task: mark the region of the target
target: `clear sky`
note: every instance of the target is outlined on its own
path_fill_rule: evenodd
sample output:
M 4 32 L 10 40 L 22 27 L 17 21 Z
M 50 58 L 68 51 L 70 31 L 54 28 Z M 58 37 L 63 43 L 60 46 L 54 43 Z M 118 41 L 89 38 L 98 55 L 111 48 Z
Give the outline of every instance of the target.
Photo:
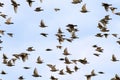
M 39 0 L 34 0 L 35 2 L 34 1 L 31 8 L 26 1 L 27 0 L 15 0 L 16 2 L 20 4 L 20 6 L 18 6 L 17 13 L 15 13 L 12 4 L 10 0 L 0 0 L 0 2 L 4 2 L 4 6 L 0 8 L 0 12 L 1 12 L 7 15 L 6 19 L 0 17 L 0 30 L 5 30 L 5 35 L 0 38 L 3 42 L 0 46 L 4 47 L 1 49 L 0 54 L 0 71 L 4 70 L 5 72 L 9 74 L 4 75 L 0 74 L 0 78 L 3 80 L 18 80 L 18 77 L 22 75 L 25 79 L 26 80 L 50 80 L 50 76 L 52 75 L 60 79 L 57 80 L 86 80 L 86 77 L 83 75 L 89 74 L 94 69 L 97 75 L 97 76 L 91 78 L 91 80 L 110 80 L 116 74 L 120 75 L 120 69 L 119 71 L 120 62 L 113 62 L 111 61 L 112 55 L 113 53 L 120 61 L 120 45 L 115 42 L 119 40 L 111 35 L 109 35 L 107 39 L 105 38 L 101 38 L 95 37 L 96 34 L 101 32 L 100 31 L 97 27 L 99 21 L 107 15 L 110 15 L 110 18 L 112 18 L 107 25 L 108 29 L 110 30 L 109 34 L 115 33 L 120 34 L 120 26 L 119 19 L 120 21 L 120 16 L 113 14 L 110 10 L 106 12 L 102 5 L 103 2 L 106 3 L 112 4 L 113 7 L 117 7 L 117 11 L 116 9 L 115 12 L 119 12 L 120 10 L 119 5 L 120 1 L 118 0 L 82 0 L 84 1 L 78 4 L 72 4 L 72 0 L 43 0 L 42 4 Z M 49 67 L 45 65 L 47 64 L 51 64 L 55 65 L 59 69 L 64 69 L 65 72 L 65 69 L 66 65 L 63 61 L 59 61 L 59 58 L 64 57 L 62 58 L 66 57 L 62 54 L 65 48 L 69 49 L 68 50 L 72 55 L 67 56 L 70 60 L 75 59 L 82 59 L 86 57 L 89 63 L 89 64 L 84 65 L 80 63 L 76 64 L 72 64 L 68 65 L 71 69 L 72 71 L 75 65 L 79 67 L 80 68 L 78 71 L 71 74 L 66 73 L 66 75 L 59 75 L 58 72 L 50 72 L 50 71 Z M 80 39 L 75 39 L 72 43 L 65 41 L 61 44 L 63 47 L 61 50 L 56 48 L 56 45 L 59 45 L 59 41 L 58 43 L 57 38 L 55 35 L 57 32 L 58 28 L 62 28 L 61 29 L 68 38 L 71 35 L 67 32 L 67 28 L 66 25 L 68 24 L 75 24 L 79 30 L 76 34 L 79 38 Z M 12 58 L 13 58 L 12 54 L 18 54 L 24 52 L 26 52 L 30 54 L 28 60 L 24 62 L 23 63 L 21 59 L 16 61 L 15 66 L 11 67 L 9 67 L 2 63 L 2 56 L 4 52 L 8 57 L 8 61 Z M 100 57 L 97 57 L 92 54 L 96 52 L 95 49 L 91 46 L 95 45 L 96 44 L 104 49 L 103 53 L 101 53 Z M 35 67 L 37 68 L 38 72 L 38 73 L 43 76 L 41 77 L 36 78 L 32 76 Z M 87 13 L 82 13 L 80 12 L 81 8 L 86 2 L 86 8 L 87 8 L 89 12 Z M 43 29 L 39 27 L 40 23 L 42 19 L 48 27 L 47 27 Z M 37 64 L 36 61 L 38 56 L 39 56 L 43 59 L 44 63 L 42 64 Z M 11 17 L 11 21 L 15 24 L 8 25 L 4 23 L 10 16 Z M 35 12 L 34 10 L 36 7 L 40 7 L 45 10 L 40 12 Z M 32 52 L 30 52 L 26 51 L 26 49 L 31 46 L 36 50 Z M 48 37 L 44 37 L 39 34 L 43 32 L 48 33 Z M 28 66 L 32 68 L 27 70 L 23 69 L 24 66 Z M 54 50 L 48 52 L 44 50 L 47 48 L 50 48 Z M 7 33 L 13 33 L 13 37 L 12 38 L 7 35 Z M 61 10 L 57 12 L 55 12 L 54 8 L 58 8 Z M 98 74 L 99 71 L 102 71 L 106 74 Z M 119 39 L 119 34 L 118 37 Z

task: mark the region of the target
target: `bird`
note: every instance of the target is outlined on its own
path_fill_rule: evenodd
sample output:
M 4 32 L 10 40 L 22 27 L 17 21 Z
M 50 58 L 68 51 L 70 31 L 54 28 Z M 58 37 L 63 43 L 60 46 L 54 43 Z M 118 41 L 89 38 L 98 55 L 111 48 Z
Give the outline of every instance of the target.
M 48 27 L 48 25 L 47 27 L 43 21 L 42 19 L 39 26 L 42 28 Z
M 85 75 L 85 76 L 87 80 L 91 80 L 91 75 Z
M 34 68 L 33 75 L 31 76 L 36 77 L 42 77 L 42 76 L 38 74 L 37 68 Z
M 52 49 L 48 48 L 47 47 L 46 51 L 52 51 Z
M 11 6 L 12 4 L 14 8 L 14 12 L 17 13 L 17 9 L 19 5 L 20 7 L 20 4 L 16 4 L 18 3 L 14 0 L 11 0 L 11 4 L 12 2 Z
M 65 32 L 62 32 L 61 28 L 58 28 L 58 32 L 56 33 L 61 34 Z
M 0 34 L 3 35 L 4 35 L 5 31 L 6 30 L 0 30 Z
M 0 7 L 3 7 L 4 3 L 0 2 Z
M 2 76 L 3 75 L 7 74 L 3 69 L 1 72 Z
M 79 70 L 77 69 L 81 69 L 79 68 L 75 65 L 74 68 L 75 72 Z
M 66 59 L 64 58 L 59 58 L 60 61 L 64 61 Z
M 67 73 L 71 74 L 75 71 L 72 71 L 66 64 L 66 71 Z
M 94 36 L 98 37 L 102 37 L 104 36 L 100 33 L 98 33 Z
M 49 71 L 55 72 L 59 70 L 60 69 L 56 69 L 56 65 L 48 64 L 47 65 L 51 70 Z
M 26 0 L 26 2 L 30 5 L 28 6 L 32 7 L 32 3 L 36 1 L 28 0 Z
M 36 7 L 34 11 L 38 12 L 43 11 L 45 10 L 41 9 L 41 7 Z
M 58 80 L 58 78 L 56 78 L 53 76 L 51 76 L 50 79 L 53 80 Z
M 98 47 L 96 44 L 91 47 L 95 48 Z
M 102 3 L 103 8 L 104 6 L 105 11 L 108 11 L 109 7 L 113 5 L 112 4 L 104 3 Z
M 113 80 L 120 80 L 120 76 L 119 78 L 118 74 L 114 74 L 116 75 L 112 78 L 110 79 Z
M 30 69 L 30 67 L 25 67 L 27 66 L 23 67 L 25 69 Z
M 77 4 L 82 2 L 82 0 L 73 0 L 72 3 L 73 4 Z
M 117 8 L 115 7 L 110 7 L 110 9 L 112 12 L 113 14 L 114 12 Z
M 3 13 L 1 13 L 0 16 L 6 19 L 7 15 Z
M 98 57 L 101 55 L 97 53 L 92 54 Z
M 67 55 L 65 56 L 70 55 L 71 55 L 68 51 L 68 50 L 69 49 L 65 48 L 63 54 L 63 55 Z
M 7 33 L 8 36 L 13 37 L 13 33 Z
M 18 78 L 19 80 L 23 80 L 25 78 L 23 76 L 19 76 Z
M 86 56 L 84 59 L 80 59 L 77 61 L 83 64 L 88 64 L 89 63 L 86 58 Z
M 41 33 L 39 34 L 45 37 L 47 37 L 48 34 L 46 33 Z
M 73 62 L 69 62 L 71 61 L 66 57 L 65 58 L 65 62 L 63 63 L 67 64 L 71 64 Z
M 116 60 L 118 59 L 116 57 L 113 53 L 111 61 L 115 62 L 120 60 Z
M 116 37 L 117 39 L 118 34 L 113 33 L 112 36 Z
M 55 46 L 59 49 L 61 49 L 63 47 L 60 45 Z
M 3 57 L 1 58 L 5 59 L 9 59 L 8 58 L 6 55 L 6 54 L 3 53 Z
M 66 74 L 62 71 L 65 69 L 61 69 L 59 72 L 60 75 L 64 75 Z
M 20 53 L 19 55 L 22 59 L 23 63 L 24 62 L 28 59 L 28 56 L 29 54 L 25 52 Z
M 109 34 L 107 33 L 102 34 L 106 37 L 104 38 L 107 38 Z
M 6 20 L 5 24 L 10 25 L 10 24 L 14 24 L 15 23 L 11 22 L 11 17 L 10 17 Z
M 41 60 L 40 56 L 38 56 L 37 61 L 36 63 L 41 64 L 43 63 L 43 60 Z
M 29 47 L 25 50 L 30 51 L 34 51 L 36 50 L 32 48 L 34 47 Z
M 58 8 L 54 8 L 54 9 L 56 12 L 61 10 Z
M 120 16 L 120 12 L 115 12 L 117 13 L 113 13 L 116 15 Z
M 117 42 L 120 46 L 120 40 L 116 41 L 116 44 Z
M 105 73 L 101 71 L 97 72 L 100 74 L 104 74 Z
M 89 12 L 86 7 L 86 5 L 85 3 L 82 7 L 80 12 L 85 13 Z

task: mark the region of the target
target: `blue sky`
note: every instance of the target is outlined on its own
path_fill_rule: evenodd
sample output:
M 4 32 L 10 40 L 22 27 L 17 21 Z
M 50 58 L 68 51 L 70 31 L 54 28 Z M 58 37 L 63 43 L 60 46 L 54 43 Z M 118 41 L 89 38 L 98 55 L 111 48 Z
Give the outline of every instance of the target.
M 105 15 L 109 15 L 112 19 L 107 26 L 110 30 L 109 34 L 114 33 L 120 34 L 120 25 L 119 21 L 120 17 L 116 15 L 114 15 L 111 11 L 107 12 L 106 12 L 102 6 L 102 2 L 109 3 L 113 6 L 119 8 L 115 11 L 120 12 L 119 5 L 120 1 L 118 0 L 114 1 L 108 0 L 91 0 L 93 1 L 87 0 L 83 0 L 83 2 L 79 4 L 71 4 L 72 0 L 51 0 L 53 1 L 47 0 L 43 0 L 43 3 L 40 3 L 39 0 L 35 0 L 35 1 L 30 8 L 26 1 L 27 0 L 19 1 L 21 0 L 17 0 L 15 1 L 21 5 L 18 8 L 17 13 L 14 13 L 13 7 L 10 0 L 0 0 L 5 4 L 3 8 L 0 8 L 0 11 L 8 15 L 7 18 L 12 17 L 11 21 L 15 24 L 7 25 L 3 23 L 7 20 L 0 17 L 0 29 L 6 31 L 5 34 L 1 39 L 4 43 L 0 44 L 3 48 L 0 52 L 0 61 L 3 61 L 2 60 L 2 54 L 5 53 L 8 57 L 10 59 L 12 58 L 12 54 L 24 52 L 27 52 L 26 50 L 29 46 L 33 46 L 34 47 L 36 51 L 32 52 L 28 52 L 30 54 L 29 57 L 28 61 L 24 62 L 24 64 L 21 60 L 17 60 L 15 66 L 11 67 L 6 66 L 1 62 L 0 65 L 0 71 L 5 70 L 8 74 L 4 75 L 0 75 L 0 78 L 4 80 L 18 80 L 18 77 L 22 75 L 24 76 L 25 80 L 37 80 L 35 79 L 49 80 L 50 76 L 52 75 L 56 77 L 60 80 L 86 80 L 85 76 L 83 75 L 89 74 L 94 68 L 96 73 L 100 71 L 106 72 L 105 73 L 105 74 L 92 77 L 92 80 L 110 80 L 116 74 L 120 75 L 120 73 L 119 69 L 120 63 L 119 62 L 115 62 L 115 63 L 110 60 L 113 53 L 114 54 L 116 55 L 119 60 L 120 58 L 119 54 L 120 50 L 120 47 L 116 42 L 117 39 L 110 35 L 107 39 L 103 38 L 98 38 L 94 36 L 96 33 L 100 32 L 98 28 L 97 29 L 97 25 L 100 19 L 104 18 Z M 58 60 L 60 58 L 65 56 L 62 55 L 64 48 L 68 47 L 68 51 L 73 55 L 68 56 L 69 59 L 81 59 L 85 57 L 87 58 L 90 63 L 91 64 L 83 65 L 79 63 L 77 65 L 80 69 L 76 72 L 70 75 L 66 73 L 66 75 L 62 76 L 58 75 L 58 72 L 54 73 L 49 71 L 48 65 L 47 67 L 46 64 L 55 64 L 57 68 L 66 70 L 65 69 L 66 65 L 62 62 Z M 79 25 L 76 27 L 80 30 L 75 34 L 80 38 L 75 40 L 71 43 L 67 42 L 62 43 L 63 48 L 60 50 L 56 48 L 56 45 L 59 45 L 55 35 L 57 32 L 58 28 L 61 28 L 65 35 L 69 36 L 69 34 L 66 30 L 66 25 L 69 24 L 74 24 Z M 96 44 L 104 48 L 104 52 L 98 57 L 97 57 L 92 54 L 96 51 L 91 46 L 95 44 Z M 32 75 L 35 67 L 39 70 L 38 71 L 42 77 L 38 78 L 34 78 Z M 91 12 L 85 13 L 86 14 L 80 12 L 82 5 L 86 3 L 86 4 L 87 9 Z M 39 55 L 42 59 L 43 59 L 45 63 L 41 64 L 36 64 L 36 60 Z M 48 27 L 44 29 L 43 29 L 39 27 L 40 23 L 42 19 Z M 40 7 L 45 10 L 42 12 L 36 12 L 33 10 L 37 7 Z M 47 38 L 44 37 L 40 35 L 41 32 L 45 32 L 49 34 Z M 10 37 L 6 34 L 7 32 L 11 32 L 14 34 L 12 39 L 11 37 Z M 23 70 L 25 69 L 21 68 L 25 66 L 29 66 L 32 68 L 29 70 Z M 54 50 L 50 52 L 45 51 L 46 47 L 47 48 L 51 48 Z M 54 11 L 54 8 L 60 8 L 61 10 L 57 12 Z M 68 65 L 73 71 L 74 64 L 70 64 L 72 65 Z

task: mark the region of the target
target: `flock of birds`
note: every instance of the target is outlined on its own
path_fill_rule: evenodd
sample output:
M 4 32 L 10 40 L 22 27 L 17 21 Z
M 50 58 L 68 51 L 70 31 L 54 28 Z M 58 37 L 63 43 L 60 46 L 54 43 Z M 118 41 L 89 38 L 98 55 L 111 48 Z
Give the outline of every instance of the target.
M 64 58 L 59 58 L 60 61 L 63 61 L 63 65 L 64 64 L 67 66 L 63 69 L 58 69 L 55 64 L 50 64 L 46 62 L 39 56 L 37 58 L 35 64 L 46 64 L 52 73 L 57 73 L 62 76 L 63 75 L 71 75 L 80 70 L 80 67 L 76 65 L 79 64 L 84 64 L 82 65 L 90 64 L 87 59 L 86 57 L 82 59 L 75 59 L 71 60 L 68 58 L 70 54 L 71 55 L 75 56 L 69 52 L 67 47 L 63 49 L 62 43 L 64 43 L 66 41 L 71 42 L 79 38 L 80 37 L 75 34 L 79 31 L 78 26 L 79 25 L 68 23 L 66 26 L 66 33 L 67 31 L 70 35 L 70 37 L 68 39 L 60 27 L 59 29 L 58 27 L 57 33 L 55 35 L 58 41 L 59 45 L 56 46 L 57 49 L 63 50 L 62 56 L 63 54 L 64 56 Z M 38 51 L 32 46 L 31 46 L 27 48 L 26 49 L 27 52 L 23 52 L 18 54 L 12 54 L 12 58 L 10 60 L 7 55 L 8 54 L 3 53 L 2 59 L 2 63 L 6 66 L 10 67 L 14 67 L 16 62 L 16 61 L 21 60 L 25 63 L 26 61 L 30 61 L 28 59 L 31 52 Z M 109 31 L 110 31 L 107 25 L 112 18 L 110 18 L 110 15 L 106 15 L 101 19 L 99 20 L 97 28 L 101 31 L 95 35 L 93 36 L 100 38 L 108 38 L 108 36 L 112 36 L 116 38 L 117 39 L 119 39 L 115 42 L 120 45 L 120 41 L 119 34 L 115 33 L 110 34 Z M 113 4 L 103 3 L 105 2 L 101 3 L 102 7 L 104 8 L 106 12 L 110 11 L 114 14 L 120 16 L 120 12 L 116 12 L 117 8 L 113 6 L 111 5 Z M 13 33 L 6 32 L 5 30 L 0 29 L 0 51 L 2 51 L 2 47 L 3 48 L 5 47 L 1 45 L 5 42 L 1 40 L 5 33 L 6 34 L 9 36 L 14 38 L 14 37 Z M 95 48 L 96 53 L 92 54 L 95 56 L 100 57 L 101 53 L 105 52 L 104 51 L 104 49 L 100 46 L 96 45 L 98 44 L 93 44 L 92 46 L 94 50 Z M 99 74 L 104 74 L 104 71 L 99 71 L 97 74 L 94 69 L 92 69 L 90 74 L 86 74 L 85 76 L 87 80 L 92 80 L 92 77 L 97 76 L 99 76 Z M 11 21 L 12 17 L 8 17 L 8 15 L 2 12 L 0 12 L 0 17 L 6 19 L 6 21 L 4 23 L 7 25 L 11 25 L 15 24 L 12 20 Z M 21 6 L 18 2 L 17 4 L 17 0 L 11 0 L 11 6 L 13 6 L 13 9 L 16 15 L 17 15 L 18 9 L 20 5 Z M 41 75 L 36 67 L 35 67 L 32 74 L 30 74 L 31 76 L 36 77 L 45 77 Z M 90 12 L 87 8 L 86 4 L 83 4 L 80 11 L 81 13 L 86 14 Z M 44 23 L 44 20 L 41 20 L 39 26 L 41 28 L 46 28 L 50 26 Z M 71 2 L 73 5 L 80 4 L 84 1 L 80 0 L 74 0 Z M 120 61 L 119 60 L 114 54 L 111 57 L 111 61 L 116 62 Z M 120 80 L 120 76 L 117 74 L 115 74 L 111 80 Z M 32 4 L 36 1 L 32 0 L 26 0 L 27 4 L 28 2 L 29 7 L 32 7 Z M 36 12 L 40 12 L 45 10 L 40 7 L 36 7 L 34 11 Z M 27 80 L 27 76 L 21 75 L 18 78 L 18 80 Z M 52 75 L 50 76 L 50 80 L 58 80 L 60 79 L 56 76 Z M 46 37 L 50 34 L 47 33 L 40 33 L 41 36 Z M 24 66 L 23 69 L 29 70 L 33 66 Z M 10 74 L 3 70 L 1 71 L 1 75 L 5 75 Z M 4 8 L 5 4 L 1 2 L 0 3 L 0 8 Z M 60 11 L 60 8 L 54 8 L 55 12 Z M 54 49 L 48 48 L 47 47 L 46 51 L 51 51 Z M 69 66 L 71 63 L 74 67 L 72 70 Z M 44 1 L 40 0 L 41 3 Z

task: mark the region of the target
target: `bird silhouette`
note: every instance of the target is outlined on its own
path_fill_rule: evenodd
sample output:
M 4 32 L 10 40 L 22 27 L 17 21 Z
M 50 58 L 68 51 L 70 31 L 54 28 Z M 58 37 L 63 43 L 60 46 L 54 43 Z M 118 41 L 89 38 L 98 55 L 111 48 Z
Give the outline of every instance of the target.
M 73 62 L 69 62 L 71 61 L 66 57 L 65 58 L 65 62 L 63 63 L 67 64 L 71 64 Z
M 13 37 L 13 33 L 7 33 L 8 36 Z
M 66 74 L 62 71 L 65 69 L 61 69 L 59 72 L 60 75 L 64 75 Z
M 42 77 L 42 76 L 38 74 L 37 68 L 34 68 L 33 75 L 31 76 L 36 77 Z
M 18 3 L 14 0 L 11 0 L 11 4 L 12 2 L 11 6 L 12 4 L 14 8 L 14 12 L 17 13 L 17 9 L 19 5 L 20 7 L 20 4 L 16 4 Z
M 71 74 L 75 71 L 72 71 L 66 64 L 66 71 L 67 73 Z
M 50 79 L 53 80 L 58 80 L 58 78 L 56 78 L 53 76 L 51 76 Z
M 63 55 L 67 55 L 66 56 L 71 54 L 69 53 L 67 48 L 65 48 L 64 51 Z
M 61 10 L 58 8 L 54 8 L 54 9 L 56 12 Z
M 59 70 L 57 68 L 56 70 L 56 65 L 47 64 L 47 65 L 51 70 L 49 71 L 55 72 Z
M 19 76 L 18 78 L 19 80 L 23 80 L 25 78 L 23 76 Z
M 112 6 L 112 4 L 104 3 L 102 3 L 103 8 L 104 6 L 105 11 L 108 11 L 110 6 Z
M 32 3 L 36 1 L 28 0 L 26 0 L 26 2 L 30 5 L 28 6 L 32 7 Z
M 86 5 L 85 3 L 82 7 L 80 12 L 85 13 L 89 12 L 86 7 Z
M 114 62 L 119 61 L 119 59 L 118 61 L 116 57 L 113 53 L 111 61 L 112 60 Z
M 32 48 L 34 47 L 29 47 L 25 50 L 30 51 L 34 51 L 36 50 Z
M 38 12 L 43 11 L 45 10 L 40 7 L 36 7 L 34 11 Z
M 42 28 L 43 28 L 47 27 L 43 21 L 42 19 L 39 26 Z
M 45 37 L 47 37 L 48 34 L 46 33 L 41 33 L 39 34 Z
M 41 64 L 43 63 L 43 60 L 41 60 L 40 56 L 38 56 L 37 61 L 36 63 Z
M 1 72 L 2 76 L 3 75 L 7 74 L 3 69 Z
M 10 25 L 10 24 L 14 24 L 15 23 L 11 22 L 11 17 L 6 20 L 5 24 Z
M 73 0 L 72 3 L 73 4 L 77 4 L 82 2 L 82 0 Z

